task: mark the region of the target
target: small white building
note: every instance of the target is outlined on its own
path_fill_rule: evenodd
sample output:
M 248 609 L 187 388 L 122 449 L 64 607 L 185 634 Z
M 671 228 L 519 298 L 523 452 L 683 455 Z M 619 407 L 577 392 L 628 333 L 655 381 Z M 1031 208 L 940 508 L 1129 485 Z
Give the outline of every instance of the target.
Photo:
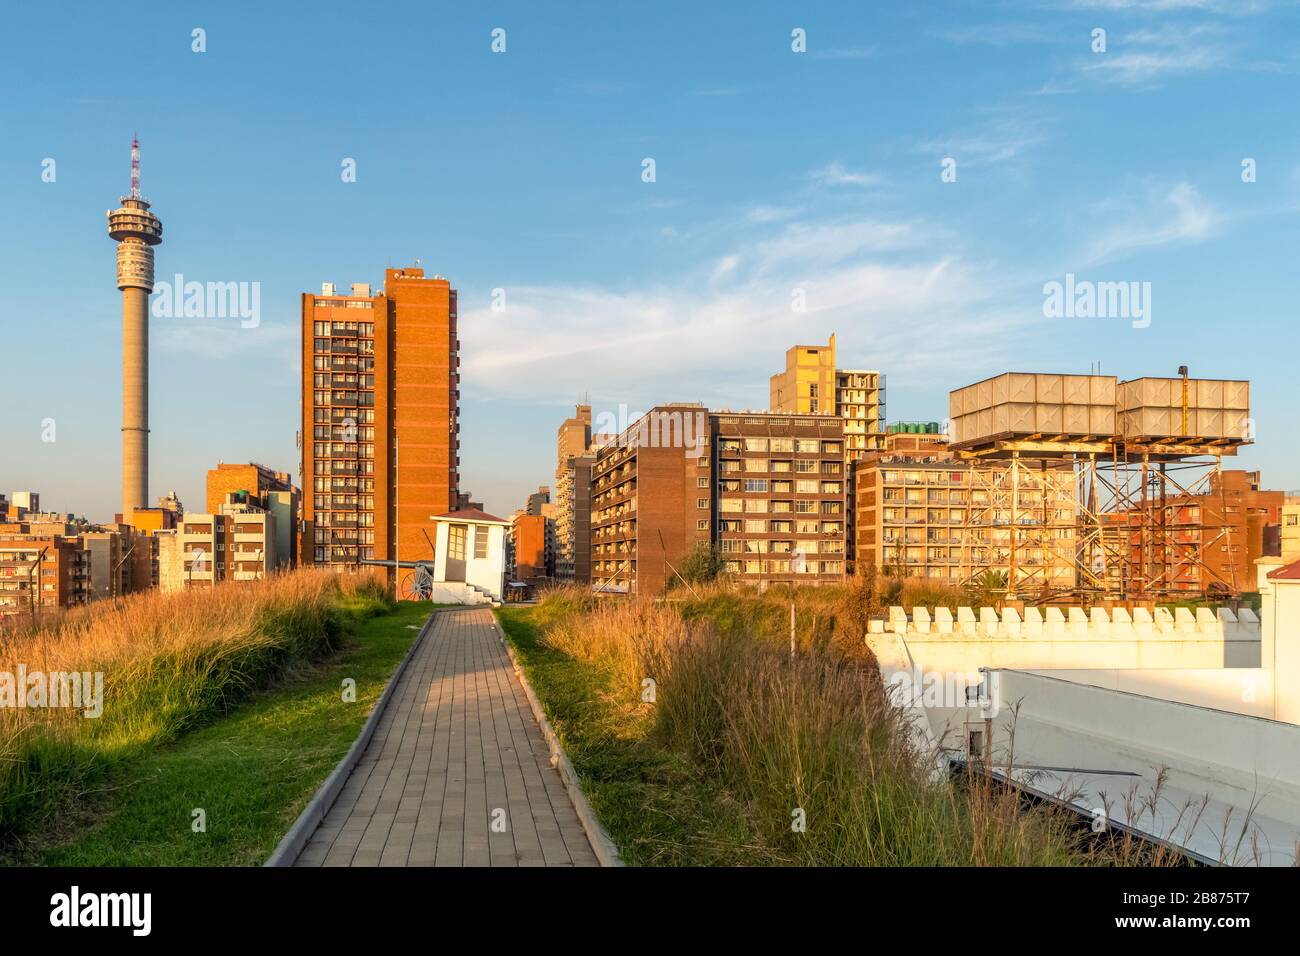
M 506 541 L 511 522 L 477 509 L 463 509 L 429 517 L 435 524 L 435 552 L 431 600 L 436 603 L 488 604 L 503 602 L 506 568 Z

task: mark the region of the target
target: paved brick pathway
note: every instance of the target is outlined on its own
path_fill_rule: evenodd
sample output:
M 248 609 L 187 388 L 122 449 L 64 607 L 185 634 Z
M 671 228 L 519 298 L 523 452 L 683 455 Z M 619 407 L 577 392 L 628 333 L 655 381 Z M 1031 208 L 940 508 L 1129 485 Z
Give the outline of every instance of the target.
M 407 666 L 369 744 L 333 806 L 294 864 L 300 866 L 596 866 L 596 859 L 557 771 L 550 766 L 548 749 L 486 607 L 440 612 Z M 493 817 L 506 822 L 504 832 L 494 832 Z

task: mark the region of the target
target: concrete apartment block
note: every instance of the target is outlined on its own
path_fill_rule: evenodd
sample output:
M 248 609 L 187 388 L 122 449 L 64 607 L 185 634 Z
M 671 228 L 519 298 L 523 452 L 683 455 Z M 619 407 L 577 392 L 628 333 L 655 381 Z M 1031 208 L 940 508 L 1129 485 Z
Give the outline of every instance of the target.
M 351 295 L 338 295 L 328 282 L 320 295 L 302 295 L 303 392 L 302 469 L 304 492 L 303 518 L 312 528 L 312 561 L 342 570 L 355 568 L 359 559 L 412 560 L 432 558 L 434 524 L 431 518 L 459 507 L 459 369 L 456 292 L 443 276 L 426 277 L 421 268 L 386 269 L 384 293 L 371 296 L 369 285 L 354 284 Z
M 531 583 L 540 578 L 549 578 L 553 576 L 555 537 L 553 522 L 542 514 L 521 514 L 514 517 L 511 528 L 513 544 L 514 580 Z
M 254 581 L 287 564 L 276 550 L 276 520 L 274 514 L 254 506 L 228 500 L 216 514 L 188 514 L 172 532 L 159 532 L 159 587 L 164 592 L 207 587 L 228 581 Z
M 943 444 L 921 435 L 889 436 L 887 450 L 869 454 L 854 465 L 856 502 L 855 516 L 856 555 L 859 571 L 869 566 L 908 577 L 919 577 L 954 586 L 989 568 L 1010 571 L 1011 528 L 1005 501 L 1005 464 L 962 461 Z M 1068 464 L 1040 462 L 1024 480 L 1018 493 L 1021 519 L 1016 531 L 1018 586 L 1030 589 L 1069 589 L 1075 584 L 1076 500 L 1074 472 Z
M 39 615 L 45 611 L 68 607 L 88 601 L 91 597 L 89 556 L 74 535 L 53 534 L 47 535 L 31 533 L 26 526 L 0 525 L 0 617 L 23 614 Z
M 818 584 L 841 580 L 845 573 L 845 474 L 842 421 L 835 416 L 709 411 L 698 404 L 658 406 L 597 453 L 592 472 L 592 578 L 596 589 L 657 595 L 676 576 L 675 565 L 700 544 L 717 548 L 729 572 L 740 581 L 761 588 L 777 583 Z
M 707 448 L 707 412 L 701 405 L 659 405 L 621 435 L 598 450 L 591 474 L 591 541 L 593 586 L 602 591 L 649 594 L 661 593 L 667 582 L 670 568 L 699 543 L 710 544 L 712 523 L 711 458 Z M 706 447 L 686 448 L 683 429 L 689 420 L 694 442 L 702 437 Z M 673 421 L 679 426 L 674 440 Z M 657 427 L 662 422 L 668 433 Z
M 273 513 L 275 517 L 276 553 L 281 563 L 294 568 L 301 562 L 299 557 L 302 494 L 288 473 L 276 471 L 258 463 L 222 463 L 207 472 L 206 491 L 206 508 L 208 513 L 215 513 L 234 496 L 244 495 L 248 503 Z
M 717 494 L 715 536 L 729 572 L 742 582 L 762 588 L 774 583 L 819 584 L 841 581 L 845 573 L 847 483 L 842 419 L 813 416 L 714 412 L 710 416 Z

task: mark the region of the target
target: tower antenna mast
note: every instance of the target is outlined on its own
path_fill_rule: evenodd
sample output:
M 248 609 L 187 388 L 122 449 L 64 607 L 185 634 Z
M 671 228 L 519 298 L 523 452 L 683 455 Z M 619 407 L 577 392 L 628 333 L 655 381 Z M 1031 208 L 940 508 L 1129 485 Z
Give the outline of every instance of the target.
M 139 148 L 138 136 L 133 134 L 133 138 L 131 152 L 131 199 L 141 199 L 139 183 L 140 179 Z

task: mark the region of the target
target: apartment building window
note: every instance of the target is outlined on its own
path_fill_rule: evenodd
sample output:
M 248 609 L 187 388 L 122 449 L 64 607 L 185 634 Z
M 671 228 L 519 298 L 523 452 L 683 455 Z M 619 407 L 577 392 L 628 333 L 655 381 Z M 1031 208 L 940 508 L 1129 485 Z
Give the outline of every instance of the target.
M 747 519 L 744 523 L 744 529 L 746 533 L 754 534 L 755 533 L 765 533 L 767 522 L 762 519 Z
M 697 509 L 707 509 L 709 506 L 709 498 L 698 498 L 697 501 Z
M 752 472 L 767 472 L 769 469 L 767 459 L 744 459 L 744 470 Z
M 710 524 L 709 519 L 697 519 L 696 528 L 699 531 L 705 531 L 709 530 Z
M 764 438 L 756 438 L 750 437 L 744 439 L 744 447 L 746 451 L 755 452 L 764 452 L 768 451 L 768 439 Z
M 768 510 L 768 501 L 765 499 L 744 499 L 744 511 L 754 513 L 766 513 Z
M 816 439 L 801 439 L 797 439 L 797 451 L 801 453 L 820 453 L 820 442 Z
M 796 492 L 801 493 L 817 493 L 819 484 L 816 480 L 800 480 L 796 482 Z
M 774 453 L 792 453 L 794 450 L 794 440 L 791 438 L 772 438 L 770 441 L 770 451 Z
M 720 511 L 727 513 L 737 513 L 743 510 L 742 500 L 734 498 L 723 498 L 720 502 Z
M 792 482 L 788 480 L 773 480 L 771 483 L 771 489 L 773 493 L 788 494 L 792 492 Z
M 745 492 L 768 492 L 768 481 L 765 479 L 745 479 Z
M 709 488 L 709 478 L 706 476 L 702 476 L 697 478 L 697 488 Z

